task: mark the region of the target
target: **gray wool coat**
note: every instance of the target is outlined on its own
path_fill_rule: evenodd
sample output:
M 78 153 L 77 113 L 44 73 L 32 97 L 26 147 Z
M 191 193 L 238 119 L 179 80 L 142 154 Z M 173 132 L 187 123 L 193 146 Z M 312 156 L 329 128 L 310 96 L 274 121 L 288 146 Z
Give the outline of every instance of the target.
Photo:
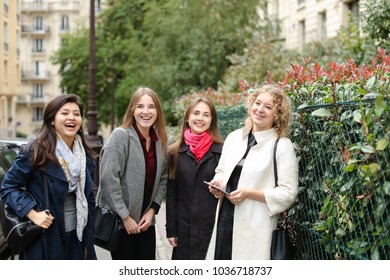
M 166 151 L 163 151 L 161 139 L 156 142 L 156 161 L 157 165 L 154 185 L 150 203 L 143 214 L 142 209 L 144 194 L 144 188 L 146 173 L 145 161 L 141 142 L 134 127 L 128 128 L 115 128 L 102 149 L 100 156 L 100 170 L 99 187 L 97 195 L 97 203 L 103 207 L 111 210 L 115 212 L 123 219 L 129 215 L 133 219 L 138 223 L 142 216 L 150 207 L 153 201 L 160 206 L 165 193 L 167 183 L 166 162 Z M 151 224 L 155 224 L 155 218 Z

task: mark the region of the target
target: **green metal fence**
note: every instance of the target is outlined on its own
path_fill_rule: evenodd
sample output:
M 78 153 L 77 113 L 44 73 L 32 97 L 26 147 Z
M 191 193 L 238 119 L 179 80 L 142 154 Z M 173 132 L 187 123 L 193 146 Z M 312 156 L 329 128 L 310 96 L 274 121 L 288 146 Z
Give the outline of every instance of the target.
M 379 152 L 365 153 L 350 147 L 364 143 L 366 136 L 362 130 L 362 126 L 356 120 L 356 111 L 359 110 L 360 103 L 352 102 L 344 102 L 336 106 L 326 105 L 308 107 L 295 111 L 295 119 L 290 137 L 294 144 L 299 161 L 299 192 L 297 201 L 289 211 L 289 216 L 295 221 L 298 232 L 297 253 L 296 258 L 312 260 L 347 259 L 390 259 L 390 223 L 389 203 L 390 191 L 389 164 L 390 156 L 389 147 Z M 218 110 L 218 119 L 220 130 L 224 137 L 233 130 L 242 126 L 245 113 L 242 105 L 228 110 Z M 375 138 L 390 137 L 389 127 L 390 117 L 387 110 L 380 120 L 375 120 Z M 311 113 L 319 109 L 334 110 L 335 115 L 327 118 L 319 117 Z M 355 165 L 348 164 L 352 156 L 362 157 Z M 372 103 L 368 103 L 363 106 L 367 112 L 371 112 Z

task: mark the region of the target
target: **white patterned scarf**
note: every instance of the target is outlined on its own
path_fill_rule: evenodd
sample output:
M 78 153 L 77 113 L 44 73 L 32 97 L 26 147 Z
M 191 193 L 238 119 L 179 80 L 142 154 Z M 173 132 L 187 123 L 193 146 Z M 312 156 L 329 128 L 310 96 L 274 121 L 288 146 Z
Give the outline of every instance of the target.
M 56 149 L 56 155 L 63 169 L 67 179 L 69 183 L 69 187 L 68 192 L 72 192 L 75 191 L 76 197 L 77 223 L 77 228 L 76 226 L 78 240 L 82 242 L 83 231 L 87 223 L 88 219 L 88 205 L 86 197 L 84 192 L 85 188 L 86 168 L 86 156 L 84 148 L 82 144 L 81 137 L 77 134 L 74 141 L 73 149 L 73 153 L 69 148 L 61 137 L 57 134 L 58 135 Z

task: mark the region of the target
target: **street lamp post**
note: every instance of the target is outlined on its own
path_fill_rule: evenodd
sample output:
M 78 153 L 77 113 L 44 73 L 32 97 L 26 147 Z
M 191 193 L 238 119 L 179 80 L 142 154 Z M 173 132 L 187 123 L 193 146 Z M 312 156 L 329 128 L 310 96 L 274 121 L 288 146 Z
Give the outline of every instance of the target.
M 87 116 L 88 120 L 88 135 L 87 139 L 88 143 L 93 150 L 99 155 L 102 146 L 101 142 L 97 134 L 98 129 L 97 120 L 97 113 L 96 109 L 97 105 L 95 87 L 96 89 L 95 51 L 95 0 L 90 0 L 90 17 L 89 50 L 89 85 L 88 108 Z M 95 193 L 97 190 L 99 178 L 99 157 L 96 160 L 95 179 L 94 177 L 95 185 Z

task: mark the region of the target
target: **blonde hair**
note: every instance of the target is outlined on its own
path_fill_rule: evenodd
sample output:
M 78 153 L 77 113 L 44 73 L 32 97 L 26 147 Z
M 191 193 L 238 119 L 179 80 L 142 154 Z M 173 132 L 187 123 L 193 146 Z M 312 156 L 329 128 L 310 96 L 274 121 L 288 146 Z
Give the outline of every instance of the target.
M 145 87 L 139 87 L 133 94 L 131 98 L 125 115 L 122 122 L 121 127 L 126 128 L 131 127 L 135 121 L 133 115 L 137 104 L 142 96 L 146 94 L 150 96 L 155 104 L 157 113 L 157 118 L 153 126 L 162 142 L 163 151 L 167 148 L 168 139 L 166 130 L 166 126 L 165 119 L 160 100 L 158 96 L 152 89 Z
M 280 86 L 271 84 L 267 84 L 255 89 L 247 98 L 246 101 L 247 113 L 247 117 L 245 121 L 245 128 L 253 128 L 253 122 L 250 116 L 251 108 L 255 101 L 259 95 L 265 93 L 269 93 L 274 98 L 275 110 L 275 118 L 272 126 L 276 131 L 277 135 L 279 138 L 288 136 L 290 129 L 292 114 L 291 104 L 288 97 Z

